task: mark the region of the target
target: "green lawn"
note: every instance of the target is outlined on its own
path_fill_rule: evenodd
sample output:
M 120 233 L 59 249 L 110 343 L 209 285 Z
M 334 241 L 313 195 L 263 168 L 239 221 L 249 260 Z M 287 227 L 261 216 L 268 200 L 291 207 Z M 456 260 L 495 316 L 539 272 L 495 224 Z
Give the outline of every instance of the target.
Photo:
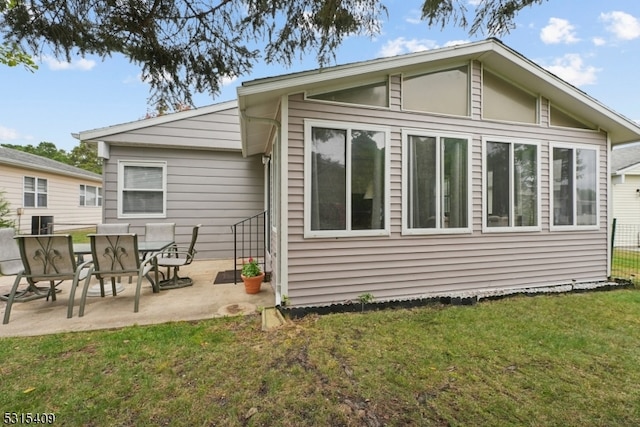
M 614 249 L 611 276 L 614 278 L 629 280 L 635 283 L 640 279 L 640 251 L 617 248 Z
M 7 413 L 56 413 L 56 425 L 189 426 L 259 426 L 363 426 L 374 425 L 549 426 L 640 426 L 640 290 L 627 290 L 530 297 L 514 297 L 467 306 L 431 306 L 423 308 L 306 317 L 269 332 L 261 332 L 259 316 L 242 317 L 30 338 L 5 338 L 0 340 L 0 406 Z

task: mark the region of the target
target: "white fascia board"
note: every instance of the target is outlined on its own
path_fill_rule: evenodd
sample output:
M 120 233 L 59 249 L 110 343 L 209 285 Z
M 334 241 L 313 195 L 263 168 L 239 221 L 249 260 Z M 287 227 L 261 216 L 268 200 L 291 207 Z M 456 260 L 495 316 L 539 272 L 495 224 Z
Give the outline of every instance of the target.
M 10 159 L 0 159 L 0 164 L 4 164 L 9 166 L 18 167 L 24 169 L 36 171 L 42 171 L 51 173 L 56 175 L 63 176 L 72 177 L 82 179 L 88 181 L 98 182 L 102 182 L 102 176 L 96 178 L 79 173 L 69 171 L 65 171 L 58 169 L 40 165 L 36 166 L 26 163 L 18 161 L 14 161 Z
M 266 92 L 277 91 L 285 91 L 289 93 L 295 92 L 295 87 L 302 87 L 307 85 L 378 72 L 388 72 L 393 74 L 395 69 L 399 69 L 427 62 L 432 62 L 442 60 L 452 60 L 458 57 L 473 56 L 491 51 L 497 42 L 490 40 L 467 44 L 457 45 L 451 47 L 388 58 L 384 58 L 338 66 L 325 69 L 321 68 L 316 70 L 274 77 L 247 82 L 237 88 L 238 98 Z M 245 105 L 241 101 L 241 108 Z
M 150 118 L 91 130 L 81 131 L 72 135 L 81 141 L 90 141 L 95 142 L 101 138 L 111 135 L 149 127 L 162 124 L 200 116 L 226 110 L 232 109 L 237 107 L 237 100 L 234 100 L 195 109 L 172 113 Z

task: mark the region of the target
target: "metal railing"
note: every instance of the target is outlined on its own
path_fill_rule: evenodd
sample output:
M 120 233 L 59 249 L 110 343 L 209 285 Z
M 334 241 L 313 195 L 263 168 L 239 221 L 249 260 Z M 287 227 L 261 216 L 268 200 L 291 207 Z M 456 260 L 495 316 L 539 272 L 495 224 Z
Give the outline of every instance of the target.
M 262 271 L 266 271 L 266 215 L 267 211 L 263 211 L 253 216 L 231 225 L 234 237 L 234 285 L 238 282 L 243 263 L 250 258 L 256 260 L 261 267 Z
M 612 225 L 611 254 L 611 262 L 612 266 L 611 277 L 615 279 L 621 279 L 630 281 L 635 284 L 640 278 L 640 225 L 636 224 L 619 224 L 615 218 Z

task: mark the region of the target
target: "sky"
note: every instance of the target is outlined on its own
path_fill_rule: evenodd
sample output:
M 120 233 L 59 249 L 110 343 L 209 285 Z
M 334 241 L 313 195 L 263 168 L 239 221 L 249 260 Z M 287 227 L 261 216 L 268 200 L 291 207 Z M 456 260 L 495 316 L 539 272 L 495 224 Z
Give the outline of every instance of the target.
M 640 123 L 640 87 L 638 80 L 640 65 L 640 2 L 636 0 L 549 0 L 545 3 L 524 9 L 515 18 L 516 28 L 498 38 L 506 45 L 585 92 L 619 114 Z M 23 67 L 0 66 L 0 144 L 37 145 L 45 140 L 69 152 L 80 143 L 71 134 L 139 120 L 154 109 L 148 106 L 149 86 L 140 79 L 140 68 L 123 57 L 116 55 L 104 60 L 97 57 L 78 58 L 69 63 L 46 57 L 36 58 L 40 68 L 32 73 Z M 389 11 L 381 23 L 381 33 L 374 37 L 362 36 L 349 36 L 336 52 L 335 65 L 397 55 L 485 39 L 486 33 L 470 37 L 466 30 L 452 26 L 430 28 L 420 17 L 421 0 L 383 0 Z M 257 64 L 250 74 L 225 83 L 219 95 L 193 94 L 195 106 L 200 107 L 235 99 L 237 86 L 244 81 L 319 68 L 313 53 L 288 66 Z M 479 0 L 468 0 L 468 9 L 472 10 Z

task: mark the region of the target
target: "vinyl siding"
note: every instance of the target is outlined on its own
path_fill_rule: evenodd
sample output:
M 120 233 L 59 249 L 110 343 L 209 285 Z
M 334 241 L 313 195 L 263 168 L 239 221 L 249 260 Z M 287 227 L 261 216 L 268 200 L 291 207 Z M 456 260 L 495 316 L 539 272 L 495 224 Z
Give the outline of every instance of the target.
M 299 95 L 289 96 L 288 216 L 288 297 L 293 306 L 325 305 L 355 300 L 362 293 L 372 293 L 376 299 L 400 299 L 421 297 L 429 294 L 489 288 L 524 287 L 606 279 L 607 273 L 607 152 L 606 137 L 603 133 L 532 125 L 480 120 L 479 65 L 472 66 L 471 117 L 451 117 L 399 111 L 397 107 L 399 79 L 392 79 L 390 110 L 320 103 L 305 100 Z M 390 171 L 390 235 L 384 237 L 304 238 L 304 122 L 306 118 L 372 124 L 389 127 L 391 131 Z M 414 236 L 402 235 L 402 192 L 401 132 L 403 128 L 467 134 L 472 135 L 472 190 L 473 234 Z M 482 136 L 539 141 L 541 153 L 541 232 L 482 233 Z M 553 142 L 587 144 L 599 148 L 599 197 L 600 229 L 595 231 L 550 232 L 549 141 Z M 546 109 L 549 103 L 541 103 L 541 109 Z
M 199 150 L 161 149 L 130 146 L 112 146 L 110 150 L 110 159 L 105 161 L 104 172 L 105 181 L 104 210 L 106 222 L 130 222 L 132 232 L 144 234 L 144 223 L 149 222 L 176 222 L 176 242 L 186 245 L 190 240 L 193 225 L 202 223 L 196 247 L 199 259 L 233 259 L 233 237 L 231 226 L 235 223 L 262 211 L 264 207 L 263 180 L 263 167 L 260 156 L 245 158 L 238 152 Z M 154 218 L 150 219 L 118 219 L 117 206 L 117 176 L 118 160 L 128 160 L 165 161 L 167 165 L 167 216 L 163 219 Z
M 213 141 L 219 149 L 240 150 L 239 116 L 237 108 L 231 109 L 156 125 L 141 128 L 111 135 L 101 140 L 112 143 L 125 143 L 129 145 L 140 145 L 174 147 L 179 144 L 182 148 L 199 149 L 210 149 Z
M 54 216 L 54 232 L 58 232 L 86 227 L 92 227 L 101 222 L 102 208 L 98 206 L 94 207 L 79 206 L 79 186 L 83 184 L 101 188 L 103 182 L 60 175 L 49 172 L 36 171 L 5 165 L 0 165 L 0 191 L 4 192 L 6 200 L 10 203 L 11 214 L 10 218 L 15 221 L 19 233 L 31 234 L 31 224 L 33 216 Z M 47 179 L 47 208 L 24 208 L 24 213 L 18 218 L 17 209 L 23 206 L 23 185 L 25 176 Z

